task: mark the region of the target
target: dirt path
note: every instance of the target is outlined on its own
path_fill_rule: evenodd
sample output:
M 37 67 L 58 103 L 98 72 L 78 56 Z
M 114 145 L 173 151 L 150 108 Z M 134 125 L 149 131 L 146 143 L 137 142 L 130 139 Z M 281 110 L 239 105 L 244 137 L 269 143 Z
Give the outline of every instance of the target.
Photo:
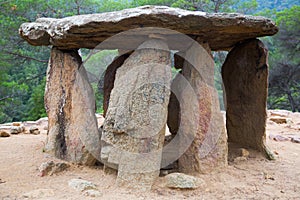
M 289 141 L 278 142 L 267 138 L 268 144 L 272 151 L 278 154 L 276 161 L 268 161 L 254 151 L 249 150 L 250 154 L 248 160 L 236 162 L 230 162 L 228 167 L 223 172 L 206 175 L 199 175 L 206 183 L 206 187 L 195 190 L 175 190 L 164 188 L 161 184 L 161 177 L 156 183 L 151 192 L 144 193 L 116 188 L 114 185 L 115 175 L 105 175 L 101 167 L 91 167 L 93 168 L 72 165 L 68 170 L 52 176 L 40 177 L 38 169 L 41 163 L 51 160 L 58 161 L 51 156 L 43 152 L 44 142 L 47 134 L 43 133 L 39 135 L 20 134 L 5 138 L 0 138 L 0 199 L 27 199 L 22 195 L 28 192 L 39 189 L 48 189 L 45 194 L 39 196 L 35 199 L 75 199 L 141 199 L 239 199 L 300 199 L 300 144 Z M 268 135 L 295 136 L 300 137 L 300 130 L 297 130 L 297 126 L 300 125 L 300 114 L 290 116 L 293 121 L 292 125 L 286 124 L 277 124 L 269 121 L 267 125 L 267 131 Z M 102 197 L 88 197 L 68 186 L 68 181 L 74 178 L 81 178 L 92 182 L 96 184 L 100 192 L 103 193 Z

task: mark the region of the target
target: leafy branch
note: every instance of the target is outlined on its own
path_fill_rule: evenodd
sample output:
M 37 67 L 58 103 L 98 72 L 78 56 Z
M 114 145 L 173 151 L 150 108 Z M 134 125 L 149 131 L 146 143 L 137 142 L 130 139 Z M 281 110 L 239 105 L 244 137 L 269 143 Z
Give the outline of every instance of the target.
M 21 58 L 24 58 L 28 60 L 33 60 L 38 62 L 47 63 L 48 63 L 48 60 L 43 60 L 35 58 L 28 56 L 13 52 L 8 51 L 4 51 L 4 53 L 11 55 L 17 56 Z

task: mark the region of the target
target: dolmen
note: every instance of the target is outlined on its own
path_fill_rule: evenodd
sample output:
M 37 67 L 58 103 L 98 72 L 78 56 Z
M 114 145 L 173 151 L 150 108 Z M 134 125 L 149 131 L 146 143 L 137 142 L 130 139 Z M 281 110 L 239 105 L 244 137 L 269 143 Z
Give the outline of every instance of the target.
M 165 168 L 177 162 L 178 171 L 190 174 L 205 173 L 223 169 L 227 164 L 228 142 L 236 143 L 243 147 L 252 148 L 262 152 L 267 158 L 272 159 L 272 154 L 266 146 L 266 135 L 265 130 L 267 113 L 266 107 L 268 80 L 268 52 L 264 44 L 257 38 L 276 34 L 279 28 L 268 18 L 231 13 L 209 13 L 185 10 L 163 6 L 145 6 L 113 12 L 73 16 L 60 19 L 48 18 L 41 18 L 33 22 L 21 24 L 19 31 L 20 36 L 30 44 L 36 46 L 52 46 L 47 72 L 47 80 L 45 92 L 45 106 L 49 121 L 47 139 L 45 149 L 57 157 L 77 164 L 92 165 L 98 160 L 103 163 L 105 168 L 117 170 L 117 185 L 144 190 L 149 190 L 158 176 L 161 168 Z M 103 126 L 99 130 L 95 113 L 95 97 L 83 62 L 79 52 L 82 48 L 101 50 L 118 50 L 119 54 L 107 68 L 104 75 L 103 105 L 105 118 Z M 222 75 L 224 91 L 224 102 L 226 110 L 226 124 L 220 109 L 218 94 L 214 84 L 214 63 L 212 51 L 228 51 L 227 57 L 222 67 Z M 169 135 L 166 137 L 166 125 L 169 129 Z M 172 139 L 167 141 L 167 137 Z

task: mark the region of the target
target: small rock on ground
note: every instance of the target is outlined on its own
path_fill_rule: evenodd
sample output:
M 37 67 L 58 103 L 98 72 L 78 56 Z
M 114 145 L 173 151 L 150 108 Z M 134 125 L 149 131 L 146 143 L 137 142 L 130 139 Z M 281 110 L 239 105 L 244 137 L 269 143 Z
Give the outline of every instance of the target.
M 169 174 L 164 177 L 166 182 L 166 187 L 172 188 L 187 189 L 195 189 L 199 187 L 204 185 L 204 181 L 202 179 L 192 176 L 181 173 L 173 173 Z
M 292 119 L 290 118 L 283 117 L 277 116 L 272 116 L 274 117 L 270 117 L 269 119 L 274 122 L 278 124 L 279 124 L 290 123 L 288 124 L 292 123 Z
M 18 134 L 22 132 L 23 130 L 24 132 L 24 127 L 20 126 L 11 126 L 10 130 L 10 134 Z
M 32 134 L 36 135 L 40 134 L 40 131 L 39 130 L 36 126 L 32 126 L 32 128 L 31 126 L 29 130 L 30 134 Z
M 15 126 L 21 126 L 21 123 L 19 122 L 13 122 L 12 125 Z
M 250 154 L 248 150 L 243 148 L 239 148 L 238 150 L 239 152 L 239 156 L 244 157 L 249 157 Z
M 8 132 L 4 131 L 0 131 L 0 137 L 10 137 L 10 134 Z
M 88 190 L 85 190 L 83 193 L 83 195 L 93 197 L 100 197 L 104 195 L 100 192 L 100 191 L 92 189 Z
M 74 189 L 81 192 L 88 190 L 97 190 L 97 186 L 91 182 L 81 179 L 71 179 L 68 183 L 69 186 Z
M 40 174 L 40 176 L 52 175 L 63 171 L 70 167 L 70 165 L 66 163 L 55 163 L 52 161 L 47 161 L 49 162 L 42 163 L 39 168 Z
M 300 138 L 294 137 L 292 137 L 291 141 L 295 143 L 300 143 Z
M 270 134 L 269 137 L 271 140 L 277 141 L 281 142 L 279 141 L 289 141 L 289 138 L 284 136 L 278 135 L 276 135 Z

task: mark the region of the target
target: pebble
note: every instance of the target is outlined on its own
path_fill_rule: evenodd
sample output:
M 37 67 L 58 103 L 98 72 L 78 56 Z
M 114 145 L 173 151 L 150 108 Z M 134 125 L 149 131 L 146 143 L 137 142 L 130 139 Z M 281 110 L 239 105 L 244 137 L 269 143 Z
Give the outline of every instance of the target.
M 100 191 L 92 189 L 88 190 L 85 190 L 83 193 L 83 195 L 93 197 L 100 197 L 104 195 L 100 192 Z
M 50 176 L 54 174 L 56 174 L 65 170 L 70 167 L 70 165 L 66 163 L 55 163 L 52 161 L 47 161 L 49 162 L 45 162 L 41 164 L 39 168 L 41 178 L 42 177 L 47 175 L 51 175 Z
M 18 134 L 22 132 L 23 128 L 20 126 L 11 126 L 10 129 L 10 134 Z
M 4 131 L 0 131 L 0 137 L 10 137 L 10 134 L 8 132 Z
M 285 123 L 292 124 L 292 119 L 290 118 L 278 116 L 272 116 L 274 117 L 270 117 L 269 119 L 274 122 L 278 124 L 284 124 Z
M 13 121 L 12 126 L 21 126 L 21 123 L 19 122 L 14 122 Z
M 300 138 L 296 137 L 292 137 L 291 141 L 294 143 L 300 143 Z
M 40 132 L 38 128 L 39 127 L 33 126 L 32 127 L 31 126 L 29 130 L 30 134 L 36 135 L 40 134 Z
M 249 157 L 250 154 L 249 151 L 243 148 L 240 148 L 239 151 L 239 155 L 243 157 Z
M 166 182 L 166 187 L 172 188 L 187 189 L 194 189 L 199 188 L 199 187 L 204 185 L 204 181 L 201 179 L 197 177 L 192 176 L 181 173 L 173 173 L 166 175 L 164 178 Z
M 289 138 L 281 135 L 276 135 L 270 134 L 269 137 L 271 140 L 282 142 L 280 141 L 289 141 Z
M 69 186 L 74 189 L 81 192 L 88 190 L 97 190 L 97 186 L 91 182 L 81 179 L 71 179 L 68 183 Z

